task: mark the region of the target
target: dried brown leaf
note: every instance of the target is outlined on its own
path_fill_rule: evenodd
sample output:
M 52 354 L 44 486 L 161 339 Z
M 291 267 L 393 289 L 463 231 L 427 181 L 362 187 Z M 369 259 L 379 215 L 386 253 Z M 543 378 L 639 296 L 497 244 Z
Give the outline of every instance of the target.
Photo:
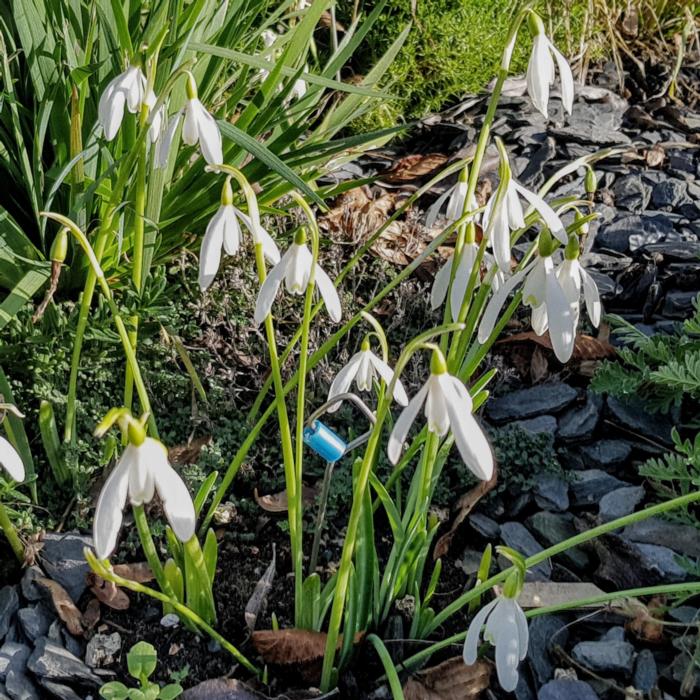
M 130 602 L 129 598 L 125 592 L 113 583 L 103 579 L 96 574 L 91 572 L 87 578 L 91 591 L 100 602 L 115 610 L 125 610 L 129 608 Z M 154 577 L 149 565 L 145 562 L 118 564 L 113 567 L 115 573 L 123 578 L 129 579 L 139 583 L 145 583 L 151 581 Z
M 657 644 L 662 642 L 663 638 L 663 631 L 664 627 L 662 622 L 664 614 L 664 608 L 665 598 L 662 596 L 655 596 L 645 606 L 637 601 L 635 617 L 626 625 L 628 630 L 634 634 L 637 638 L 646 642 Z
M 488 481 L 482 481 L 476 486 L 460 497 L 455 506 L 457 514 L 454 519 L 449 531 L 441 536 L 436 543 L 433 555 L 434 559 L 442 558 L 448 552 L 455 534 L 461 524 L 473 509 L 479 501 L 495 487 L 497 482 L 498 471 L 495 464 L 492 478 Z
M 57 582 L 51 579 L 44 577 L 36 577 L 35 582 L 47 590 L 49 594 L 54 607 L 59 617 L 65 624 L 70 633 L 77 636 L 82 635 L 84 631 L 82 619 L 82 614 L 73 601 L 65 589 Z
M 155 577 L 148 563 L 146 562 L 137 562 L 133 563 L 119 564 L 113 566 L 114 573 L 123 578 L 125 578 L 138 583 L 146 583 L 153 580 Z
M 608 343 L 597 338 L 582 334 L 578 334 L 575 341 L 572 358 L 576 360 L 598 360 L 611 357 L 615 355 L 616 351 L 614 347 Z M 548 332 L 539 337 L 533 330 L 511 335 L 496 342 L 499 344 L 507 344 L 521 342 L 531 342 L 548 349 L 552 350 L 551 340 Z
M 479 660 L 473 665 L 467 666 L 461 657 L 454 657 L 443 662 L 436 666 L 421 671 L 408 681 L 403 688 L 405 700 L 477 700 L 489 685 L 492 668 L 491 663 L 483 659 Z
M 603 595 L 603 591 L 593 583 L 583 582 L 528 581 L 524 583 L 518 601 L 523 609 L 533 609 L 554 606 Z M 496 591 L 501 591 L 502 587 L 496 587 Z M 593 605 L 595 609 L 603 606 Z
M 645 160 L 648 167 L 655 168 L 660 167 L 663 163 L 665 159 L 665 150 L 659 144 L 655 144 L 645 152 Z
M 271 561 L 263 575 L 256 584 L 255 588 L 246 605 L 244 616 L 247 627 L 252 632 L 254 631 L 259 614 L 264 610 L 267 602 L 267 598 L 276 574 L 276 546 L 273 542 L 273 552 Z
M 194 438 L 185 444 L 169 448 L 168 453 L 169 460 L 172 464 L 177 466 L 195 464 L 198 462 L 202 448 L 212 442 L 212 435 Z
M 541 348 L 542 347 L 537 346 L 532 355 L 530 365 L 530 375 L 533 384 L 539 383 L 549 375 L 549 365 L 548 360 Z
M 88 602 L 82 617 L 82 622 L 86 633 L 90 632 L 95 628 L 101 617 L 101 612 L 100 601 L 96 598 L 91 598 Z
M 288 511 L 288 500 L 286 491 L 260 496 L 255 488 L 254 493 L 255 500 L 262 509 L 268 512 L 280 513 Z M 303 485 L 302 490 L 302 498 L 303 504 L 307 506 L 313 503 L 318 491 L 316 487 Z
M 188 689 L 180 696 L 182 700 L 212 700 L 215 698 L 226 698 L 226 700 L 267 700 L 267 696 L 261 694 L 254 690 L 244 683 L 235 679 L 221 678 L 207 680 L 193 687 Z

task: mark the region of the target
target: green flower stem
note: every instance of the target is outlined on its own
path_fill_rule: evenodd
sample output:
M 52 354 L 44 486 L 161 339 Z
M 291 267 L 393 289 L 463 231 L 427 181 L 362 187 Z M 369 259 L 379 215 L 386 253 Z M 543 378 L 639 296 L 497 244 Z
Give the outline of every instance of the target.
M 15 555 L 20 563 L 24 563 L 24 547 L 13 524 L 10 519 L 5 507 L 0 500 L 0 528 L 4 533 Z
M 148 423 L 150 432 L 153 437 L 158 437 L 157 427 L 152 412 L 148 395 L 133 348 L 130 343 L 127 331 L 118 309 L 113 299 L 109 285 L 106 280 L 95 253 L 86 236 L 72 220 L 62 215 L 50 212 L 42 212 L 41 215 L 56 221 L 64 226 L 75 236 L 89 260 L 93 272 L 111 311 L 114 323 L 121 340 L 124 352 L 132 372 L 143 412 L 148 414 Z
M 530 568 L 556 555 L 603 535 L 626 526 L 669 511 L 677 508 L 681 508 L 700 500 L 700 490 L 636 512 L 593 528 L 552 546 L 525 560 L 525 568 Z M 477 598 L 497 584 L 503 582 L 515 568 L 509 567 L 462 595 L 438 613 L 428 627 L 426 635 L 431 634 L 453 615 L 458 612 L 472 600 Z
M 455 324 L 450 324 L 436 328 L 420 335 L 407 344 L 397 362 L 393 378 L 376 410 L 376 421 L 372 428 L 363 458 L 354 483 L 351 509 L 335 585 L 322 669 L 321 684 L 321 692 L 328 692 L 332 683 L 337 644 L 345 607 L 346 598 L 359 525 L 364 505 L 369 476 L 375 462 L 377 449 L 381 438 L 383 425 L 389 410 L 394 388 L 398 377 L 415 351 L 423 347 L 426 342 L 436 336 L 455 330 Z
M 664 594 L 670 595 L 679 594 L 700 594 L 700 582 L 660 585 L 650 587 L 629 589 L 587 598 L 570 601 L 555 605 L 532 609 L 525 612 L 526 618 L 532 618 L 547 614 L 551 614 L 596 605 L 603 605 L 617 600 Z M 429 660 L 431 656 L 441 650 L 464 640 L 467 634 L 466 630 L 441 640 L 418 652 L 401 663 L 402 668 L 410 669 L 418 667 Z
M 135 523 L 146 559 L 162 591 L 170 598 L 176 598 L 175 593 L 166 577 L 151 534 L 143 505 L 131 505 Z
M 92 570 L 102 578 L 128 590 L 151 597 L 166 605 L 170 605 L 181 617 L 190 621 L 205 632 L 232 655 L 236 661 L 256 676 L 260 676 L 260 670 L 245 657 L 242 653 L 195 613 L 182 603 L 174 596 L 167 595 L 129 579 L 124 578 L 114 573 L 110 566 L 98 560 L 92 551 L 87 548 L 84 551 L 85 558 Z
M 374 647 L 384 668 L 386 677 L 392 694 L 393 700 L 404 700 L 404 695 L 403 690 L 394 662 L 391 657 L 382 640 L 376 634 L 369 634 L 367 639 Z

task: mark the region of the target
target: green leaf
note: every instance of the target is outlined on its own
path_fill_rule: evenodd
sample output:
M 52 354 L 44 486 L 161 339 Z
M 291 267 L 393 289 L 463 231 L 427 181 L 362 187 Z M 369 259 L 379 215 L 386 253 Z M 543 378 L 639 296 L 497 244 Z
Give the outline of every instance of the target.
M 99 691 L 100 696 L 108 700 L 124 700 L 129 697 L 130 689 L 121 682 L 113 681 L 102 686 Z
M 318 194 L 277 156 L 264 145 L 254 139 L 233 125 L 225 121 L 218 121 L 221 133 L 274 171 L 280 176 L 291 183 L 305 194 L 310 199 L 325 211 L 325 204 Z
M 194 499 L 195 513 L 197 517 L 198 517 L 218 477 L 218 471 L 211 472 L 201 485 Z
M 171 700 L 181 695 L 184 689 L 177 683 L 173 683 L 165 686 L 160 690 L 159 698 L 162 700 Z
M 13 287 L 0 305 L 0 331 L 13 319 L 22 307 L 31 300 L 36 293 L 42 288 L 48 279 L 49 275 L 48 265 L 45 270 L 39 269 L 29 269 Z
M 124 9 L 124 4 L 123 0 L 111 0 L 111 5 L 115 20 L 118 38 L 122 48 L 126 50 L 131 58 L 133 52 L 133 48 L 126 15 Z
M 131 648 L 127 655 L 127 665 L 129 674 L 136 679 L 141 680 L 146 679 L 152 675 L 156 668 L 157 662 L 157 653 L 155 648 L 151 644 L 144 641 L 140 641 Z
M 40 432 L 46 455 L 55 477 L 58 483 L 62 485 L 68 481 L 70 477 L 70 473 L 63 459 L 61 445 L 52 404 L 48 401 L 42 399 L 39 412 L 39 422 Z
M 213 582 L 216 574 L 216 568 L 218 557 L 218 543 L 213 529 L 209 529 L 206 536 L 203 551 L 204 562 L 205 564 L 211 586 L 213 586 Z

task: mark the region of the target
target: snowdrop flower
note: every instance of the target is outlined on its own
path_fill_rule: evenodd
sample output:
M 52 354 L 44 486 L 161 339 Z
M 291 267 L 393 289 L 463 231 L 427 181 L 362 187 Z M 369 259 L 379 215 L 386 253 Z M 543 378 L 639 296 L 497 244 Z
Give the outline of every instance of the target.
M 437 199 L 433 205 L 427 210 L 425 224 L 429 229 L 434 224 L 440 211 L 447 200 L 445 216 L 450 223 L 460 219 L 465 212 L 465 202 L 467 201 L 468 189 L 468 171 L 465 167 L 461 172 L 457 183 Z M 466 211 L 472 211 L 478 209 L 478 203 L 475 196 L 471 195 Z
M 592 325 L 598 328 L 600 321 L 602 308 L 597 285 L 589 273 L 584 269 L 579 260 L 579 244 L 576 236 L 572 234 L 570 242 L 565 252 L 565 258 L 556 271 L 557 278 L 567 299 L 570 304 L 574 327 L 577 327 L 580 314 L 580 303 L 582 287 L 587 312 Z
M 290 94 L 290 98 L 299 99 L 303 98 L 307 91 L 307 87 L 306 83 L 303 79 L 299 78 L 295 81 Z
M 207 163 L 211 165 L 221 164 L 223 160 L 221 133 L 215 119 L 206 109 L 198 98 L 196 84 L 192 75 L 188 74 L 187 87 L 186 85 L 187 99 L 182 136 L 184 142 L 188 145 L 193 146 L 199 143 L 202 154 Z
M 116 466 L 106 481 L 99 496 L 95 512 L 93 527 L 94 544 L 97 555 L 101 560 L 107 558 L 115 548 L 123 517 L 122 512 L 128 498 L 132 506 L 139 506 L 151 501 L 157 491 L 161 500 L 164 513 L 176 537 L 182 542 L 187 542 L 195 533 L 195 512 L 193 502 L 185 484 L 169 463 L 166 447 L 156 439 L 145 437 L 145 432 L 138 422 L 131 419 L 128 430 L 129 441 Z
M 403 410 L 395 424 L 388 441 L 388 456 L 393 465 L 397 463 L 409 430 L 424 402 L 425 406 L 424 414 L 428 424 L 428 430 L 440 437 L 444 436 L 451 429 L 461 456 L 468 468 L 480 479 L 487 480 L 491 478 L 493 473 L 493 456 L 488 442 L 481 428 L 472 413 L 473 405 L 471 397 L 465 386 L 455 377 L 448 373 L 444 355 L 436 348 L 431 359 L 431 375 L 424 385 Z
M 503 689 L 508 692 L 514 691 L 518 682 L 518 665 L 525 657 L 527 653 L 529 635 L 526 617 L 515 597 L 509 597 L 505 593 L 489 603 L 480 610 L 473 619 L 468 629 L 463 648 L 463 658 L 466 665 L 473 665 L 477 659 L 481 631 L 485 624 L 483 638 L 496 648 L 495 656 L 498 681 Z
M 178 126 L 182 117 L 182 111 L 178 111 L 168 119 L 166 128 L 160 132 L 155 144 L 155 168 L 162 169 L 167 167 L 168 162 L 173 140 Z
M 161 135 L 166 121 L 166 107 L 163 103 L 155 113 L 151 112 L 149 119 L 149 123 L 148 138 L 152 144 L 157 142 Z M 158 100 L 153 90 L 149 90 L 144 101 L 151 111 Z
M 125 105 L 131 113 L 136 113 L 140 110 L 145 98 L 147 86 L 146 78 L 140 68 L 130 65 L 125 71 L 110 81 L 100 98 L 98 106 L 98 120 L 103 129 L 105 138 L 109 141 L 113 140 L 117 134 L 123 118 Z
M 24 481 L 25 475 L 25 469 L 22 461 L 18 453 L 12 444 L 4 437 L 0 436 L 0 467 L 1 465 L 13 481 L 20 482 Z
M 502 271 L 506 274 L 510 274 L 511 250 L 510 232 L 525 227 L 525 216 L 520 197 L 524 199 L 538 212 L 544 223 L 559 241 L 566 245 L 568 240 L 565 229 L 558 215 L 540 196 L 519 184 L 513 179 L 505 150 L 501 149 L 501 183 L 488 200 L 483 217 L 484 229 L 488 234 L 495 258 Z
M 566 112 L 571 114 L 573 106 L 574 92 L 574 83 L 571 69 L 566 59 L 556 48 L 546 35 L 542 21 L 535 13 L 531 11 L 529 18 L 532 31 L 534 35 L 532 50 L 528 65 L 526 79 L 528 93 L 535 107 L 544 117 L 548 119 L 548 105 L 550 89 L 555 77 L 555 60 L 561 83 L 561 97 L 563 106 Z
M 256 243 L 262 242 L 264 256 L 274 264 L 281 259 L 276 245 L 270 236 L 260 225 L 258 211 L 254 212 L 252 217 L 247 216 L 233 205 L 233 195 L 229 176 L 225 181 L 222 191 L 221 205 L 208 224 L 201 246 L 200 253 L 199 282 L 201 290 L 205 291 L 212 283 L 219 269 L 222 249 L 229 255 L 235 255 L 240 248 L 241 230 L 239 219 L 250 230 Z
M 362 342 L 361 350 L 355 354 L 345 366 L 339 371 L 331 385 L 328 396 L 328 401 L 335 397 L 348 391 L 354 379 L 358 391 L 370 391 L 378 374 L 388 387 L 394 376 L 394 372 L 388 364 L 371 351 L 369 341 L 366 337 Z M 401 405 L 405 407 L 408 403 L 408 397 L 401 381 L 397 378 L 393 392 L 393 398 Z M 341 402 L 339 402 L 328 408 L 328 412 L 334 412 L 340 408 Z
M 575 337 L 575 325 L 570 302 L 565 293 L 555 271 L 555 267 L 551 252 L 551 239 L 543 233 L 540 236 L 540 252 L 536 259 L 506 281 L 503 285 L 492 297 L 487 305 L 478 330 L 478 341 L 484 344 L 493 331 L 502 307 L 511 292 L 522 282 L 523 303 L 532 309 L 531 321 L 532 327 L 537 335 L 542 335 L 549 329 L 552 346 L 556 356 L 562 364 L 569 360 L 573 352 Z
M 258 295 L 254 316 L 255 323 L 259 325 L 268 316 L 281 284 L 284 279 L 287 291 L 292 294 L 300 295 L 304 294 L 309 283 L 312 271 L 313 257 L 306 244 L 306 232 L 301 228 L 297 233 L 294 242 L 288 249 L 277 264 L 273 267 L 263 283 Z M 330 318 L 335 322 L 340 322 L 342 311 L 339 296 L 331 280 L 317 263 L 314 272 L 315 283 L 326 306 Z

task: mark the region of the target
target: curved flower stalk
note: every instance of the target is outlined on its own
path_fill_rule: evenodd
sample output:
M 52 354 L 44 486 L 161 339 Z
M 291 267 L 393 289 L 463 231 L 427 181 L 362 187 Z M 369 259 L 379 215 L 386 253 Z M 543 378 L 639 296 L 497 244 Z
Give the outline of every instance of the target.
M 183 543 L 191 539 L 195 528 L 195 510 L 192 500 L 185 484 L 169 463 L 167 449 L 159 440 L 147 437 L 141 423 L 122 410 L 108 414 L 96 431 L 97 436 L 102 435 L 115 420 L 119 420 L 128 436 L 129 442 L 114 469 L 106 481 L 99 496 L 95 512 L 93 527 L 95 551 L 100 559 L 106 559 L 115 548 L 123 517 L 122 512 L 127 500 L 135 507 L 149 503 L 157 492 L 160 497 L 165 515 L 176 537 Z
M 508 595 L 509 587 L 507 583 L 502 594 L 482 608 L 473 619 L 468 629 L 463 648 L 463 659 L 466 665 L 472 665 L 477 661 L 479 643 L 482 627 L 484 627 L 483 639 L 495 647 L 496 670 L 499 683 L 506 692 L 514 691 L 518 682 L 518 666 L 527 654 L 529 635 L 526 617 L 516 598 L 517 594 Z
M 533 329 L 537 335 L 542 335 L 549 329 L 552 346 L 556 356 L 563 364 L 570 359 L 573 352 L 576 326 L 571 304 L 557 276 L 551 248 L 551 238 L 543 232 L 540 236 L 539 254 L 534 261 L 508 279 L 489 301 L 484 312 L 478 331 L 478 339 L 481 344 L 486 342 L 494 329 L 501 309 L 511 292 L 522 282 L 523 303 L 532 309 L 531 321 Z
M 339 395 L 347 392 L 354 381 L 359 391 L 370 391 L 378 375 L 389 387 L 394 377 L 394 372 L 386 362 L 371 351 L 369 340 L 365 338 L 360 349 L 338 373 L 333 381 L 329 390 L 328 401 Z M 408 396 L 399 378 L 394 382 L 393 397 L 400 406 L 408 406 Z M 340 408 L 342 402 L 338 402 L 327 409 L 328 413 L 336 411 Z
M 548 105 L 550 93 L 550 87 L 553 83 L 555 78 L 555 61 L 560 76 L 562 105 L 568 114 L 572 113 L 574 94 L 574 83 L 571 69 L 565 57 L 559 52 L 551 41 L 546 35 L 542 19 L 532 11 L 529 16 L 531 31 L 534 37 L 533 44 L 526 75 L 527 89 L 534 106 L 544 117 L 548 119 Z
M 198 98 L 197 86 L 193 76 L 188 71 L 186 88 L 187 100 L 184 110 L 184 121 L 182 135 L 183 142 L 191 146 L 199 144 L 203 157 L 209 165 L 217 165 L 223 163 L 222 137 L 215 119 L 206 109 Z
M 570 304 L 574 327 L 577 328 L 580 315 L 581 292 L 583 292 L 587 312 L 592 325 L 597 328 L 600 323 L 602 308 L 598 289 L 594 280 L 581 264 L 579 258 L 579 244 L 576 236 L 572 235 L 565 252 L 565 258 L 558 268 L 556 274 L 563 291 Z
M 247 216 L 233 205 L 233 193 L 230 182 L 232 176 L 228 176 L 222 189 L 221 205 L 210 221 L 205 232 L 200 249 L 199 283 L 202 291 L 206 290 L 212 283 L 219 269 L 222 249 L 229 255 L 235 255 L 240 247 L 241 233 L 240 220 L 249 229 L 255 242 L 262 242 L 263 252 L 268 261 L 274 264 L 280 261 L 279 251 L 274 241 L 260 224 L 258 211 L 254 212 L 252 217 Z
M 442 438 L 451 429 L 460 454 L 467 467 L 480 479 L 489 480 L 493 474 L 493 455 L 487 439 L 482 429 L 472 413 L 473 405 L 471 396 L 462 382 L 448 373 L 445 359 L 441 351 L 435 347 L 431 362 L 431 375 L 424 385 L 408 404 L 396 421 L 388 442 L 388 456 L 393 465 L 398 462 L 409 430 L 424 402 L 425 406 L 424 414 L 428 424 L 428 430 Z
M 500 268 L 507 276 L 510 272 L 511 260 L 511 232 L 523 228 L 525 224 L 525 215 L 520 198 L 525 200 L 535 209 L 551 232 L 564 246 L 568 241 L 565 228 L 556 212 L 538 195 L 516 182 L 513 178 L 506 151 L 502 143 L 497 140 L 501 158 L 500 167 L 500 184 L 488 200 L 483 217 L 484 229 L 489 238 L 495 258 Z
M 5 438 L 0 435 L 0 465 L 14 482 L 22 482 L 25 478 L 25 468 L 20 456 L 12 444 Z
M 306 234 L 304 229 L 300 229 L 295 237 L 294 243 L 290 246 L 281 259 L 272 269 L 264 281 L 258 295 L 254 316 L 255 323 L 259 325 L 269 314 L 283 279 L 288 293 L 298 295 L 304 295 L 311 278 L 313 258 L 306 244 Z M 343 315 L 339 296 L 331 280 L 317 263 L 314 272 L 314 281 L 326 306 L 330 319 L 338 323 Z
M 98 106 L 98 120 L 103 129 L 104 135 L 107 141 L 111 141 L 116 137 L 123 119 L 125 106 L 132 113 L 137 113 L 146 100 L 147 82 L 145 76 L 139 67 L 130 65 L 125 71 L 110 81 L 100 98 Z

